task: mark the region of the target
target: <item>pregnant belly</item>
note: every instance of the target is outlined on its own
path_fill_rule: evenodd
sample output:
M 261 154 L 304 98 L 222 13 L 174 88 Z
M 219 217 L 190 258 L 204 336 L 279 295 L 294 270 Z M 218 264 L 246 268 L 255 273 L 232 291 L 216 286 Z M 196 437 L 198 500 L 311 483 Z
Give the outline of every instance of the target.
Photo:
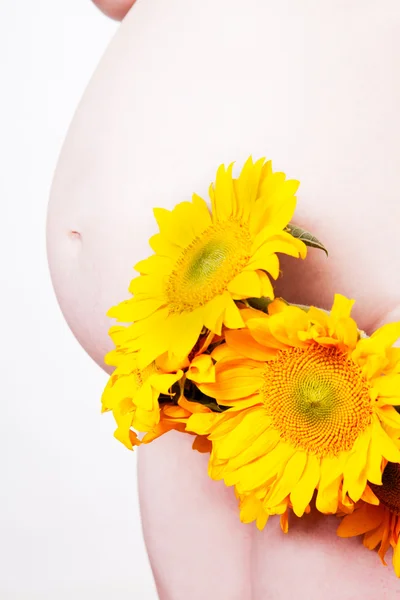
M 274 167 L 301 181 L 296 222 L 314 231 L 330 250 L 329 260 L 312 251 L 304 263 L 285 261 L 278 292 L 298 302 L 330 306 L 335 290 L 357 299 L 356 317 L 367 331 L 388 319 L 400 319 L 400 275 L 398 177 L 400 165 L 400 82 L 397 76 L 400 67 L 399 2 L 319 2 L 275 1 L 204 0 L 188 8 L 187 0 L 138 0 L 103 58 L 83 98 L 70 129 L 55 176 L 48 215 L 48 255 L 55 290 L 66 320 L 84 349 L 103 367 L 103 356 L 111 347 L 107 332 L 110 323 L 105 314 L 109 307 L 126 298 L 133 265 L 149 254 L 147 239 L 156 231 L 151 207 L 171 207 L 196 192 L 204 195 L 219 163 L 242 162 L 250 154 L 274 159 Z M 313 598 L 393 598 L 400 585 L 389 570 L 382 569 L 375 554 L 363 549 L 359 540 L 343 541 L 335 537 L 336 519 L 309 518 L 293 523 L 288 536 L 282 535 L 273 519 L 264 532 L 239 524 L 233 492 L 206 478 L 206 458 L 190 451 L 190 440 L 171 434 L 140 451 L 139 472 L 144 530 L 161 598 L 197 600 L 204 597 L 227 600 L 302 597 Z

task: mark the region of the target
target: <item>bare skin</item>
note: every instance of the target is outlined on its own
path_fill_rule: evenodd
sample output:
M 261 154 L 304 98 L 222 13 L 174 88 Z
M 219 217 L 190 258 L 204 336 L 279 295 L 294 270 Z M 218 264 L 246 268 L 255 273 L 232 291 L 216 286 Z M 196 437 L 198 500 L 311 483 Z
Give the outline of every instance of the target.
M 137 0 L 97 70 L 74 119 L 56 173 L 49 210 L 48 229 L 49 262 L 57 296 L 70 327 L 87 352 L 104 368 L 102 358 L 111 345 L 106 332 L 110 324 L 105 315 L 108 307 L 125 298 L 134 262 L 148 255 L 147 238 L 156 231 L 151 211 L 153 206 L 171 207 L 195 191 L 204 195 L 219 163 L 266 155 L 275 159 L 275 168 L 301 180 L 296 221 L 316 233 L 330 249 L 329 260 L 314 250 L 304 262 L 282 259 L 283 274 L 277 292 L 294 301 L 329 307 L 336 291 L 357 299 L 355 315 L 367 333 L 388 320 L 400 320 L 400 274 L 398 176 L 400 165 L 400 83 L 395 76 L 400 66 L 400 7 L 397 1 L 356 0 L 352 3 L 334 0 L 297 2 L 265 0 L 204 0 L 187 8 L 188 0 Z M 146 542 L 161 600 L 278 600 L 296 597 L 318 600 L 392 599 L 400 595 L 400 583 L 389 568 L 383 569 L 376 554 L 363 548 L 360 539 L 342 540 L 335 536 L 336 519 L 311 516 L 302 520 L 292 519 L 289 534 L 283 535 L 274 519 L 261 534 L 253 526 L 240 524 L 233 491 L 207 479 L 206 457 L 191 451 L 189 437 L 172 433 L 139 451 L 140 501 Z M 128 4 L 97 2 L 113 18 L 121 18 Z
M 111 18 L 117 20 L 122 20 L 126 15 L 134 3 L 134 0 L 93 0 L 94 4 L 105 14 Z

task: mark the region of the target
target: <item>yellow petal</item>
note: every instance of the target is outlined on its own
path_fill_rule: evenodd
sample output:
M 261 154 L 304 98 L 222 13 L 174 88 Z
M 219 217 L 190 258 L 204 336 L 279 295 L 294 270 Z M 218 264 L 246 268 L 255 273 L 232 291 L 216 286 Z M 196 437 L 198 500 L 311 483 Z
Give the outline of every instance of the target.
M 211 331 L 217 335 L 221 334 L 223 319 L 227 306 L 232 301 L 229 294 L 220 294 L 207 303 L 203 308 L 203 314 L 202 319 L 205 326 Z
M 395 573 L 397 577 L 400 577 L 400 545 L 398 541 L 394 547 L 393 556 L 393 564 Z
M 224 324 L 230 329 L 239 329 L 245 325 L 242 317 L 240 311 L 234 301 L 228 299 L 227 304 L 224 316 Z
M 400 347 L 390 348 L 386 351 L 386 356 L 388 363 L 383 372 L 387 375 L 395 374 L 396 373 L 400 373 Z
M 385 511 L 384 518 L 384 527 L 382 539 L 380 547 L 378 551 L 378 555 L 380 558 L 383 565 L 387 566 L 385 559 L 386 553 L 390 546 L 390 522 L 391 516 L 389 511 Z
M 242 298 L 261 297 L 261 286 L 259 278 L 256 272 L 252 271 L 242 271 L 229 283 L 228 288 L 229 292 L 239 299 Z
M 161 235 L 172 244 L 176 244 L 182 248 L 185 248 L 190 245 L 194 238 L 194 233 L 187 220 L 180 217 L 180 211 L 175 208 L 171 211 L 163 208 L 154 208 L 153 212 L 159 227 Z
M 383 524 L 382 524 L 371 531 L 365 532 L 363 540 L 363 545 L 370 550 L 374 550 L 378 544 L 382 541 L 384 530 Z
M 269 516 L 266 512 L 262 512 L 257 516 L 256 525 L 257 529 L 260 531 L 262 531 L 265 527 L 268 521 L 269 517 Z
M 229 348 L 230 348 L 239 354 L 261 362 L 267 361 L 273 358 L 276 354 L 276 350 L 267 348 L 256 341 L 248 329 L 244 329 L 239 331 L 226 331 L 225 334 L 226 342 Z
M 290 500 L 292 504 L 294 513 L 299 517 L 303 516 L 305 510 L 312 498 L 319 481 L 320 475 L 320 460 L 314 455 L 309 454 L 307 458 L 307 462 L 302 475 L 299 481 L 291 492 L 290 496 Z
M 262 409 L 256 407 L 246 411 L 244 417 L 238 425 L 221 439 L 215 442 L 214 446 L 216 456 L 221 459 L 227 459 L 235 456 L 248 447 L 270 426 L 270 418 L 263 419 L 264 413 Z
M 377 441 L 379 445 L 379 449 L 382 455 L 386 459 L 391 462 L 400 462 L 400 452 L 399 450 L 393 441 L 389 436 L 383 429 L 375 417 L 373 424 L 374 430 L 372 435 Z
M 161 393 L 165 394 L 169 394 L 171 388 L 175 383 L 181 379 L 183 375 L 183 371 L 180 370 L 176 372 L 178 373 L 168 374 L 155 373 L 149 378 L 149 382 L 154 389 Z
M 287 510 L 281 515 L 280 520 L 280 526 L 283 533 L 288 533 L 289 524 L 288 519 L 288 510 Z
M 382 349 L 387 349 L 391 347 L 395 342 L 399 340 L 400 336 L 400 322 L 396 322 L 383 325 L 383 326 L 373 333 L 370 339 L 373 341 L 377 348 Z
M 272 279 L 277 279 L 279 275 L 279 259 L 275 253 L 271 254 L 271 252 L 267 250 L 267 253 L 264 249 L 264 246 L 261 246 L 254 254 L 245 270 L 258 270 L 258 269 L 266 271 L 274 278 Z
M 391 375 L 383 376 L 377 378 L 373 380 L 373 389 L 379 397 L 385 398 L 386 397 L 399 397 L 399 405 L 400 403 L 400 374 Z
M 291 492 L 299 481 L 304 471 L 307 461 L 307 454 L 302 451 L 297 451 L 289 460 L 286 465 L 283 472 L 275 484 L 272 485 L 271 491 L 265 502 L 265 506 L 271 507 L 283 501 Z
M 132 345 L 133 348 L 138 350 L 138 365 L 140 369 L 143 369 L 167 351 L 172 337 L 171 326 L 171 320 L 167 318 L 163 321 L 160 319 L 158 323 L 157 336 L 153 336 L 153 329 L 146 335 L 140 336 Z
M 257 497 L 254 494 L 250 494 L 241 498 L 240 505 L 240 514 L 241 522 L 246 523 L 250 523 L 256 519 L 260 512 L 262 513 L 263 511 L 261 503 Z
M 239 177 L 235 182 L 235 187 L 236 195 L 239 200 L 239 203 L 244 209 L 241 215 L 244 219 L 248 219 L 250 215 L 252 215 L 254 205 L 259 193 L 259 188 L 263 167 L 265 160 L 263 157 L 254 163 L 252 157 L 249 158 L 244 165 Z
M 214 192 L 211 198 L 212 202 L 213 213 L 218 221 L 225 221 L 235 214 L 236 210 L 236 199 L 233 185 L 232 172 L 233 164 L 230 164 L 227 170 L 223 164 L 218 169 L 214 188 Z
M 211 354 L 213 360 L 219 362 L 225 360 L 236 360 L 238 357 L 238 353 L 235 352 L 234 349 L 229 347 L 226 343 L 222 343 L 214 348 Z
M 334 325 L 331 329 L 332 335 L 334 335 L 342 345 L 344 350 L 348 352 L 356 347 L 359 337 L 359 331 L 356 324 L 354 320 L 350 318 L 342 319 L 336 321 Z
M 152 388 L 150 383 L 147 380 L 138 390 L 134 397 L 133 401 L 136 406 L 141 408 L 146 411 L 153 411 L 153 402 L 154 398 Z M 158 394 L 155 395 L 158 397 Z
M 140 441 L 137 437 L 136 433 L 129 429 L 121 427 L 118 427 L 114 433 L 114 437 L 119 441 L 125 445 L 129 450 L 133 450 L 133 446 L 140 445 Z
M 192 199 L 192 203 L 196 211 L 196 220 L 203 231 L 212 225 L 212 220 L 211 215 L 209 209 L 205 200 L 196 194 L 193 194 Z
M 170 330 L 174 340 L 169 340 L 170 351 L 179 358 L 187 356 L 195 345 L 203 328 L 203 321 L 201 311 L 195 311 L 191 313 L 184 313 L 170 317 Z
M 197 413 L 189 417 L 186 428 L 188 431 L 203 435 L 207 435 L 210 431 L 218 418 L 218 413 Z
M 290 182 L 286 182 L 292 189 L 282 191 L 270 196 L 269 200 L 265 208 L 266 208 L 264 215 L 266 221 L 270 227 L 274 227 L 277 231 L 285 228 L 291 220 L 294 214 L 296 206 L 296 197 L 292 194 L 297 182 Z M 293 187 L 290 183 L 294 183 Z
M 276 231 L 266 223 L 266 213 L 265 198 L 261 197 L 256 200 L 253 205 L 249 217 L 249 228 L 252 235 L 254 236 L 267 227 L 271 232 L 272 235 Z
M 276 430 L 272 430 L 267 428 L 269 425 L 267 420 L 265 434 L 261 434 L 250 446 L 242 451 L 234 457 L 230 459 L 225 469 L 227 471 L 234 471 L 272 451 L 280 441 L 280 433 Z
M 343 477 L 339 476 L 327 486 L 323 489 L 319 489 L 316 501 L 316 507 L 321 513 L 326 514 L 335 514 L 338 508 L 339 494 L 339 489 L 342 478 Z
M 134 267 L 135 270 L 144 275 L 148 275 L 152 274 L 159 275 L 168 272 L 172 269 L 174 265 L 174 261 L 168 256 L 160 256 L 156 254 L 152 255 L 146 259 L 138 262 Z
M 383 463 L 383 459 L 379 444 L 379 441 L 372 436 L 370 442 L 368 451 L 366 476 L 368 481 L 377 485 L 383 484 L 382 483 Z
M 284 173 L 278 172 L 273 173 L 272 170 L 268 173 L 264 169 L 262 179 L 260 186 L 259 193 L 260 198 L 274 195 L 277 196 L 279 195 L 282 199 L 290 197 L 297 193 L 300 183 L 296 180 L 286 180 L 286 177 Z M 269 169 L 271 164 L 269 163 Z
M 273 299 L 274 297 L 274 291 L 270 278 L 264 271 L 258 270 L 256 272 L 259 278 L 261 287 L 261 297 L 263 297 Z
M 163 299 L 159 298 L 155 299 L 146 299 L 142 300 L 132 299 L 129 305 L 122 310 L 121 304 L 118 308 L 118 320 L 124 322 L 132 322 L 149 317 L 157 311 L 164 303 Z M 109 310 L 108 316 L 114 316 Z
M 235 475 L 236 477 L 231 479 L 231 481 L 236 481 L 239 493 L 245 493 L 255 489 L 272 478 L 278 471 L 291 457 L 295 453 L 295 449 L 291 445 L 281 442 L 268 454 L 239 469 Z M 225 478 L 226 483 L 229 478 Z
M 271 319 L 266 317 L 264 318 L 251 319 L 246 323 L 249 329 L 253 338 L 261 345 L 266 347 L 269 349 L 287 349 L 287 344 L 283 343 L 276 339 L 270 328 L 271 323 Z
M 334 302 L 331 310 L 330 315 L 333 319 L 337 320 L 350 317 L 351 312 L 355 301 L 351 300 L 340 294 L 335 294 L 334 298 Z
M 368 484 L 365 489 L 361 498 L 361 500 L 369 504 L 370 504 L 378 506 L 380 504 L 378 499 L 372 491 Z
M 306 258 L 307 253 L 307 246 L 300 240 L 283 231 L 272 235 L 263 229 L 256 237 L 253 243 L 252 253 L 256 252 L 259 247 L 264 246 L 264 253 L 281 253 L 296 257 Z
M 320 512 L 327 513 L 336 513 L 339 496 L 339 485 L 343 471 L 345 459 L 343 454 L 338 456 L 326 457 L 321 460 L 320 480 L 318 486 L 318 493 L 316 503 L 317 508 Z M 337 497 L 332 499 L 332 489 L 337 491 L 333 494 Z M 328 503 L 332 509 L 332 501 L 335 507 L 333 510 L 329 510 Z M 328 493 L 327 490 L 331 490 Z
M 400 430 L 400 416 L 397 412 L 393 406 L 383 406 L 376 408 L 376 413 L 381 421 L 388 427 L 395 429 Z
M 149 241 L 150 246 L 154 252 L 158 255 L 163 257 L 167 257 L 175 261 L 179 258 L 182 252 L 182 248 L 175 244 L 170 242 L 162 235 L 159 233 L 151 237 Z
M 381 507 L 376 507 L 366 504 L 362 504 L 360 508 L 351 514 L 344 517 L 339 526 L 337 531 L 337 535 L 344 538 L 358 536 L 374 529 L 382 523 L 383 513 Z
M 240 423 L 247 413 L 245 409 L 238 412 L 229 410 L 217 416 L 220 417 L 214 421 L 215 425 L 213 428 L 212 433 L 209 439 L 216 440 L 222 438 L 229 432 L 231 431 Z
M 367 461 L 368 453 L 371 437 L 371 427 L 367 427 L 367 429 L 358 437 L 348 458 L 344 467 L 343 473 L 344 479 L 343 487 L 348 493 L 351 499 L 356 502 L 360 499 L 365 489 L 367 478 L 366 474 L 367 468 Z
M 263 381 L 261 371 L 245 366 L 237 366 L 237 361 L 228 361 L 217 364 L 216 373 L 216 383 L 204 384 L 202 383 L 198 386 L 201 390 L 205 394 L 222 401 L 226 400 L 243 399 L 257 393 L 262 386 Z
M 200 404 L 192 400 L 188 400 L 183 396 L 181 396 L 178 401 L 179 406 L 183 408 L 187 412 L 189 416 L 196 413 L 207 413 L 207 414 L 211 413 L 211 410 L 202 404 Z
M 136 299 L 140 300 L 150 298 L 150 299 L 159 298 L 163 298 L 164 293 L 163 276 L 159 274 L 151 274 L 149 275 L 140 275 L 131 280 L 129 287 L 129 292 L 134 295 Z
M 201 453 L 210 453 L 212 448 L 212 445 L 210 441 L 205 436 L 201 436 L 197 435 L 194 440 L 192 445 L 192 449 L 197 451 Z
M 187 373 L 187 378 L 191 380 L 196 382 L 209 383 L 215 382 L 215 368 L 214 363 L 210 355 L 203 354 L 194 358 L 190 365 L 189 369 Z
M 176 205 L 173 212 L 174 217 L 178 222 L 183 224 L 189 231 L 192 239 L 202 235 L 206 229 L 212 225 L 211 217 L 206 204 L 199 196 L 193 195 L 193 202 L 183 202 Z

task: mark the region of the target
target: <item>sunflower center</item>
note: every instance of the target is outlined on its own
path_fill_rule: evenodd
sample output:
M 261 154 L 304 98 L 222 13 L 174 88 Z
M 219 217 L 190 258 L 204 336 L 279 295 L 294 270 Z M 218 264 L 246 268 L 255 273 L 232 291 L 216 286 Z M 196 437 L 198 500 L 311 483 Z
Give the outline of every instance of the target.
M 400 465 L 395 463 L 388 463 L 382 475 L 382 485 L 369 484 L 372 490 L 379 500 L 382 505 L 383 505 L 396 515 L 400 515 Z
M 213 225 L 208 228 L 187 247 L 183 251 L 176 263 L 166 285 L 166 291 L 169 307 L 171 313 L 180 313 L 193 310 L 205 304 L 225 291 L 228 285 L 241 271 L 248 263 L 251 256 L 251 237 L 247 226 L 233 219 L 226 222 Z
M 347 356 L 335 348 L 328 348 L 315 344 L 305 349 L 295 348 L 279 352 L 276 360 L 267 363 L 264 373 L 264 382 L 261 392 L 265 408 L 282 438 L 298 447 L 321 457 L 337 455 L 340 451 L 349 451 L 360 434 L 371 423 L 372 405 L 368 392 L 368 386 L 358 366 Z

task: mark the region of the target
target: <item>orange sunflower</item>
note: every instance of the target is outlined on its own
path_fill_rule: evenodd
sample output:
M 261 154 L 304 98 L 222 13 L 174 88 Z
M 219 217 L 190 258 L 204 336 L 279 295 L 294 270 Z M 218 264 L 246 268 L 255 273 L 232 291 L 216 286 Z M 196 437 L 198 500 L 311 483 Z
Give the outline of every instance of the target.
M 267 516 L 291 506 L 298 517 L 305 513 L 316 489 L 316 508 L 323 513 L 336 513 L 339 503 L 350 504 L 359 500 L 366 489 L 367 481 L 380 486 L 386 461 L 400 462 L 400 452 L 396 444 L 400 434 L 400 417 L 393 406 L 400 403 L 400 352 L 392 346 L 400 335 L 400 323 L 385 325 L 368 338 L 357 327 L 350 315 L 353 302 L 336 294 L 331 313 L 312 307 L 307 310 L 276 300 L 270 305 L 268 315 L 248 309 L 241 314 L 246 321 L 247 329 L 226 332 L 226 344 L 218 347 L 213 357 L 216 361 L 215 382 L 196 383 L 202 392 L 229 408 L 210 428 L 209 438 L 213 445 L 209 471 L 212 478 L 224 480 L 227 485 L 234 485 L 239 496 L 246 497 L 246 518 L 259 518 L 260 501 Z M 202 426 L 199 414 L 188 419 L 188 430 L 196 431 Z

